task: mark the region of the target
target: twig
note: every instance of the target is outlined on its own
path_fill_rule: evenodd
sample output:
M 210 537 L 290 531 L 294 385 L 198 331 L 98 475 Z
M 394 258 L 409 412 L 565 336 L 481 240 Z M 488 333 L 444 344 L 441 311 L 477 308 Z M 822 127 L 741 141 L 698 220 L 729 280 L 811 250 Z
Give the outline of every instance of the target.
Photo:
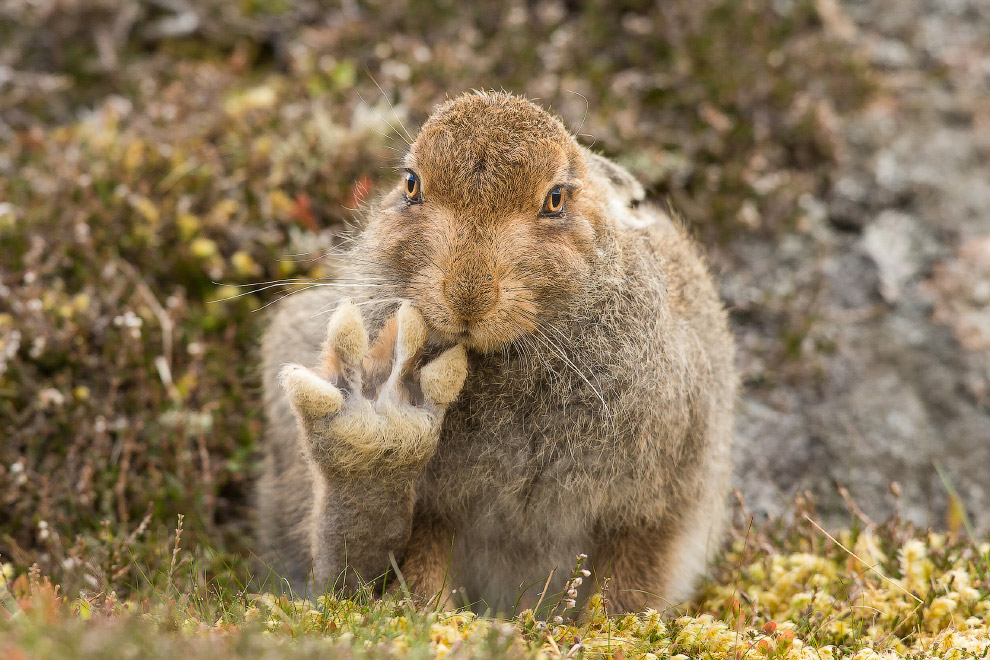
M 876 528 L 876 523 L 864 512 L 856 504 L 848 490 L 843 486 L 839 484 L 838 491 L 846 505 L 853 514 L 870 529 Z
M 183 529 L 183 524 L 184 514 L 178 514 L 178 520 L 172 556 L 169 568 L 167 587 L 170 589 L 173 585 L 173 577 L 175 569 L 177 565 L 177 561 L 180 550 L 180 542 Z
M 136 267 L 121 258 L 119 262 L 122 268 L 133 281 L 137 290 L 151 309 L 157 319 L 162 332 L 162 356 L 154 361 L 161 379 L 173 401 L 179 401 L 181 396 L 172 379 L 173 335 L 174 325 L 167 311 L 157 298 Z
M 924 604 L 924 601 L 882 573 L 873 566 L 861 558 L 855 553 L 847 548 L 824 529 L 806 514 L 802 516 L 835 544 L 883 579 L 897 588 L 909 596 L 920 604 Z

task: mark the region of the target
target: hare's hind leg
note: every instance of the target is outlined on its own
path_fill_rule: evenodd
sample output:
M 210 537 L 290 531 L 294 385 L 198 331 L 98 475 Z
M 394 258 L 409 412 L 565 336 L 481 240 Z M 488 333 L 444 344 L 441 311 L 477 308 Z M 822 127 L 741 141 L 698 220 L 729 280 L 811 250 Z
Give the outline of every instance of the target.
M 279 444 L 270 438 L 263 464 L 264 470 L 257 483 L 254 498 L 258 514 L 257 527 L 259 538 L 258 556 L 252 569 L 256 590 L 280 593 L 300 597 L 312 597 L 316 591 L 312 576 L 312 563 L 308 526 L 311 504 L 309 471 L 300 461 L 284 455 L 298 450 L 286 440 Z
M 669 611 L 692 597 L 698 580 L 704 573 L 708 560 L 720 546 L 723 525 L 720 514 L 713 516 L 709 510 L 693 510 L 668 519 L 655 526 L 623 529 L 609 534 L 602 544 L 594 562 L 599 583 L 604 576 L 610 576 L 609 590 L 613 612 L 631 612 L 649 608 Z
M 454 579 L 453 568 L 453 530 L 435 518 L 418 511 L 414 515 L 412 531 L 401 567 L 402 578 L 410 593 L 428 603 L 447 609 L 454 609 L 455 605 L 454 600 L 450 597 Z

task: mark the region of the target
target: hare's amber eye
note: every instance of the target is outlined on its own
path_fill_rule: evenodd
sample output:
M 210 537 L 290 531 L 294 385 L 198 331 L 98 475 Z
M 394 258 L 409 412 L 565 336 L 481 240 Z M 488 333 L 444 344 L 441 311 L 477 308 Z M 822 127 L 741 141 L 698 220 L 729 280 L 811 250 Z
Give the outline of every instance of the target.
M 549 216 L 561 214 L 563 209 L 563 192 L 562 187 L 558 186 L 552 189 L 547 195 L 541 210 L 541 215 Z
M 411 172 L 407 172 L 405 180 L 405 195 L 408 201 L 413 202 L 421 202 L 421 197 L 420 182 L 417 176 Z

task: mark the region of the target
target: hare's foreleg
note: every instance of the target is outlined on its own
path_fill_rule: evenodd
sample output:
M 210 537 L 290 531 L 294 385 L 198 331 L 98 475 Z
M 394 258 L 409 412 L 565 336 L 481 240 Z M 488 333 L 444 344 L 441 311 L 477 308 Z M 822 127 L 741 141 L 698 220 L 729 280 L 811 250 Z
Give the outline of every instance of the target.
M 391 569 L 392 560 L 403 562 L 412 531 L 416 478 L 435 451 L 446 406 L 459 394 L 466 375 L 466 354 L 461 346 L 452 347 L 424 367 L 419 365 L 427 329 L 420 313 L 405 303 L 371 346 L 358 308 L 345 300 L 331 319 L 319 363 L 311 368 L 291 363 L 282 368 L 280 379 L 297 418 L 300 446 L 310 465 L 315 493 L 311 529 L 313 568 L 318 590 L 337 587 L 349 590 L 364 582 L 374 581 Z

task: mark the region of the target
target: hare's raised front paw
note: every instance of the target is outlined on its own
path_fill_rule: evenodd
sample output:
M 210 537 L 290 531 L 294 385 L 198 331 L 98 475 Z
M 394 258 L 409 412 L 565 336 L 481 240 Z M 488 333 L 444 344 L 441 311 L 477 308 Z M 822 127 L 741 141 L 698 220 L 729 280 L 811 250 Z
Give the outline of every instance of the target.
M 371 347 L 360 310 L 345 299 L 330 320 L 319 366 L 312 369 L 296 364 L 285 365 L 280 374 L 280 379 L 302 428 L 302 439 L 305 451 L 318 466 L 333 473 L 362 473 L 421 468 L 434 452 L 445 409 L 460 394 L 466 375 L 467 363 L 465 349 L 459 345 L 449 349 L 424 366 L 418 366 L 428 332 L 422 314 L 408 303 L 404 303 L 393 317 L 388 320 Z

